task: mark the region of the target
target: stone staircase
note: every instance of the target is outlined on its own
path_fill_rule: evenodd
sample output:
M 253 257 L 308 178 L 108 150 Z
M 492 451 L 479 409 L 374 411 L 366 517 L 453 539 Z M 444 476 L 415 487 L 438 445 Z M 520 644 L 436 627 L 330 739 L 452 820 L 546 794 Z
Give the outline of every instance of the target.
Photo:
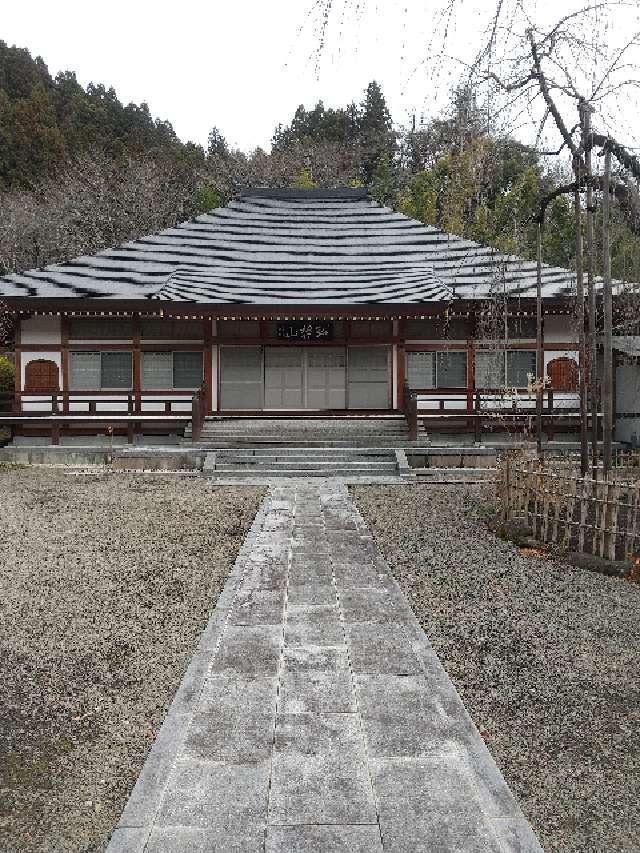
M 305 448 L 390 448 L 410 446 L 406 418 L 402 415 L 390 414 L 379 416 L 302 416 L 298 417 L 236 416 L 232 417 L 218 416 L 208 417 L 205 421 L 200 440 L 194 444 L 191 440 L 191 423 L 185 429 L 184 442 L 193 446 L 211 449 L 253 447 L 261 446 Z M 418 442 L 422 439 L 419 433 Z
M 255 479 L 279 477 L 339 477 L 349 479 L 368 478 L 399 478 L 400 472 L 395 450 L 387 449 L 319 447 L 285 448 L 255 447 L 221 449 L 208 453 L 205 459 L 203 473 L 215 479 Z

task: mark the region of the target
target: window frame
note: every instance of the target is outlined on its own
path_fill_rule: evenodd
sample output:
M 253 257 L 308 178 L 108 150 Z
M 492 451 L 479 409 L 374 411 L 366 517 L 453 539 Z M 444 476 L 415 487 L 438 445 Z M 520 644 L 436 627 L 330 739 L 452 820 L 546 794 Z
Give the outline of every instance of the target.
M 133 351 L 125 349 L 93 350 L 77 350 L 71 349 L 69 352 L 69 392 L 81 394 L 97 391 L 112 393 L 121 393 L 125 392 L 130 393 L 133 389 Z M 128 386 L 115 387 L 113 386 L 104 386 L 102 383 L 102 377 L 103 373 L 102 362 L 103 356 L 115 353 L 129 355 L 130 363 L 130 374 Z M 72 376 L 73 368 L 71 363 L 75 354 L 80 355 L 98 355 L 99 363 L 98 373 L 99 377 L 99 383 L 98 387 L 92 388 L 76 388 L 72 383 Z
M 452 390 L 459 391 L 468 389 L 469 372 L 468 365 L 468 356 L 467 349 L 458 348 L 436 349 L 422 350 L 424 349 L 415 349 L 407 350 L 407 380 L 408 382 L 409 368 L 408 361 L 411 353 L 427 353 L 433 356 L 433 371 L 435 378 L 433 387 L 425 387 L 424 390 L 431 392 L 441 390 Z M 439 364 L 443 357 L 461 353 L 464 357 L 465 382 L 461 385 L 441 385 L 439 378 L 440 368 Z
M 510 382 L 509 371 L 509 354 L 526 352 L 533 355 L 535 360 L 537 354 L 536 350 L 529 347 L 519 347 L 499 350 L 489 350 L 485 349 L 476 351 L 474 359 L 474 388 L 477 390 L 498 390 L 503 388 L 508 389 L 514 388 L 519 390 L 528 388 L 527 384 L 523 385 L 515 385 Z M 504 382 L 504 386 L 482 386 L 477 383 L 477 360 L 479 355 L 502 355 L 503 360 Z
M 156 350 L 146 349 L 141 351 L 140 377 L 141 389 L 141 393 L 175 392 L 192 392 L 200 388 L 204 380 L 204 351 L 195 349 L 181 349 L 175 350 Z M 146 355 L 158 355 L 156 354 L 171 355 L 171 386 L 151 388 L 145 386 L 144 381 L 144 360 Z M 197 385 L 183 386 L 175 386 L 175 357 L 176 353 L 180 354 L 187 353 L 200 355 L 200 379 Z

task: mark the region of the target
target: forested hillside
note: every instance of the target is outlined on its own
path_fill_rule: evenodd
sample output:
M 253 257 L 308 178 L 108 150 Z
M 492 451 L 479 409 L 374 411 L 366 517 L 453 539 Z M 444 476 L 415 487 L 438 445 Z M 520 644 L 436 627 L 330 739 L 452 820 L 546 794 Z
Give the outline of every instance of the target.
M 224 203 L 242 186 L 371 186 L 375 199 L 421 221 L 531 259 L 535 256 L 535 216 L 541 196 L 565 179 L 562 168 L 550 169 L 538 152 L 509 137 L 495 137 L 469 91 L 454 91 L 446 115 L 431 117 L 424 125 L 404 133 L 396 130 L 379 84 L 372 82 L 359 102 L 332 109 L 320 103 L 310 109 L 300 105 L 289 123 L 276 126 L 270 153 L 257 149 L 249 154 L 230 149 L 220 131 L 213 126 L 206 148 L 179 140 L 168 121 L 153 118 L 146 104 L 121 104 L 114 89 L 92 84 L 83 89 L 71 71 L 51 77 L 43 60 L 0 41 L 0 274 L 42 266 L 113 245 L 171 225 Z M 563 266 L 574 265 L 573 207 L 570 198 L 561 195 L 549 206 L 544 237 L 544 261 Z M 621 209 L 614 210 L 613 275 L 640 281 L 640 248 L 636 226 Z

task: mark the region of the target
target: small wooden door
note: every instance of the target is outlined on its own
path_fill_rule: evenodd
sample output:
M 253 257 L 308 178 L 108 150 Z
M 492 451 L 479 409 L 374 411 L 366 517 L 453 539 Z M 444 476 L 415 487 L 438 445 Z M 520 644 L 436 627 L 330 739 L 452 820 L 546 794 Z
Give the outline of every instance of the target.
M 547 374 L 551 381 L 551 386 L 554 391 L 569 392 L 577 392 L 579 384 L 578 366 L 574 358 L 568 357 L 560 357 L 550 361 L 547 366 Z
M 54 361 L 42 359 L 28 361 L 25 371 L 25 386 L 24 391 L 28 393 L 53 393 L 59 390 L 59 370 L 57 365 Z

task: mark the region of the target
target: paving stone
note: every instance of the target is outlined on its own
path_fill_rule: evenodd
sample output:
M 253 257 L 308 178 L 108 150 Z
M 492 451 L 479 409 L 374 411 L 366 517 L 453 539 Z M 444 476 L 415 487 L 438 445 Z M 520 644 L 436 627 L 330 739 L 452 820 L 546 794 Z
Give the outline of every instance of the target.
M 259 824 L 243 826 L 238 832 L 222 829 L 196 829 L 181 827 L 170 827 L 155 829 L 152 834 L 147 845 L 144 849 L 146 853 L 263 853 L 264 847 L 264 827 Z
M 324 671 L 329 672 L 350 671 L 348 652 L 348 648 L 345 644 L 332 646 L 319 644 L 309 644 L 297 646 L 285 646 L 283 654 L 284 670 L 295 672 Z
M 453 746 L 457 721 L 446 715 L 436 697 L 429 692 L 424 678 L 417 676 L 357 676 L 356 681 L 358 707 L 362 717 L 367 743 L 367 751 L 373 758 L 410 757 L 428 755 L 440 750 L 447 742 Z
M 371 825 L 345 826 L 307 826 L 269 827 L 267 832 L 266 853 L 383 853 L 379 829 L 376 823 Z
M 267 808 L 269 780 L 269 760 L 257 765 L 243 765 L 237 766 L 208 762 L 178 761 L 171 775 L 167 792 L 157 817 L 157 827 L 172 827 L 213 828 L 234 838 L 263 823 Z
M 296 560 L 312 560 L 318 557 L 324 557 L 328 559 L 330 555 L 330 550 L 328 544 L 324 541 L 317 541 L 317 538 L 314 537 L 304 541 L 291 542 L 291 549 L 292 559 Z
M 287 646 L 327 645 L 332 646 L 344 644 L 344 633 L 337 606 L 333 605 L 288 606 L 285 634 L 285 642 Z
M 331 604 L 336 604 L 336 589 L 331 584 L 323 583 L 308 583 L 304 584 L 290 584 L 287 589 L 288 606 Z
M 285 649 L 284 658 L 284 670 L 281 683 L 279 709 L 283 713 L 327 712 L 340 713 L 348 713 L 356 711 L 354 694 L 346 647 L 339 648 L 316 646 Z
M 242 590 L 250 590 L 254 589 L 259 590 L 276 591 L 284 589 L 287 583 L 288 557 L 283 557 L 282 559 L 276 560 L 261 560 L 252 561 L 248 564 L 247 571 L 243 580 L 242 586 Z
M 456 815 L 461 822 L 476 820 L 481 814 L 478 795 L 470 779 L 471 772 L 456 752 L 444 750 L 429 757 L 409 758 L 371 759 L 370 764 L 378 804 L 383 841 L 386 827 L 404 822 L 408 836 L 421 830 L 432 815 Z
M 337 587 L 341 590 L 345 588 L 368 588 L 382 590 L 386 590 L 393 587 L 393 581 L 386 573 L 380 572 L 374 564 L 344 563 L 340 562 L 335 559 L 333 569 Z
M 229 618 L 230 624 L 235 625 L 282 625 L 283 617 L 285 594 L 283 589 L 276 591 L 256 590 L 242 591 L 238 594 Z
M 211 673 L 235 672 L 250 675 L 275 675 L 278 671 L 282 639 L 282 626 L 228 626 L 223 635 L 219 650 L 212 665 Z
M 373 588 L 364 588 L 352 589 L 346 588 L 341 591 L 340 604 L 346 622 L 352 623 L 359 622 L 403 622 L 408 620 L 411 614 L 407 605 L 394 587 L 382 590 Z
M 345 627 L 347 640 L 350 650 L 351 667 L 354 674 L 373 674 L 414 675 L 422 672 L 421 666 L 404 632 L 402 624 L 389 622 L 382 624 L 361 622 L 353 624 L 346 623 Z
M 273 738 L 278 682 L 277 676 L 249 679 L 235 674 L 212 677 L 206 684 L 200 704 L 191 721 L 181 751 L 181 759 L 225 762 L 229 764 L 257 764 L 269 758 Z
M 269 823 L 275 825 L 373 823 L 377 818 L 357 716 L 349 714 L 289 714 L 277 718 L 269 810 Z
M 383 823 L 381 830 L 384 853 L 503 853 L 503 849 L 497 840 L 488 829 L 482 819 L 457 815 L 449 815 L 444 812 L 424 814 L 419 823 L 409 823 L 405 820 L 397 820 Z
M 330 561 L 318 561 L 310 560 L 302 562 L 292 561 L 288 575 L 290 584 L 295 586 L 306 585 L 331 585 L 333 580 L 333 571 Z

